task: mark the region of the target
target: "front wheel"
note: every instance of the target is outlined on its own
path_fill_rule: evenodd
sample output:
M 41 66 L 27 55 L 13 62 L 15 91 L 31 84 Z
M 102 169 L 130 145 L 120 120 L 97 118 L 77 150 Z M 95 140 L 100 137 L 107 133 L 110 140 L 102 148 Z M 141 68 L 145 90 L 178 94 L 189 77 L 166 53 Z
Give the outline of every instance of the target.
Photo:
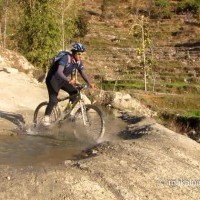
M 87 104 L 83 106 L 84 109 L 79 108 L 76 112 L 74 116 L 75 130 L 74 132 L 76 137 L 83 139 L 91 139 L 96 142 L 100 139 L 102 139 L 105 131 L 105 123 L 103 118 L 103 114 L 99 108 L 97 106 L 89 104 Z
M 35 110 L 34 113 L 33 123 L 35 127 L 36 127 L 42 124 L 42 123 L 45 113 L 46 108 L 48 104 L 48 102 L 43 102 L 39 104 Z M 60 110 L 56 105 L 53 109 L 53 110 L 50 116 L 50 123 L 52 123 L 56 122 L 57 118 L 58 119 L 60 115 Z

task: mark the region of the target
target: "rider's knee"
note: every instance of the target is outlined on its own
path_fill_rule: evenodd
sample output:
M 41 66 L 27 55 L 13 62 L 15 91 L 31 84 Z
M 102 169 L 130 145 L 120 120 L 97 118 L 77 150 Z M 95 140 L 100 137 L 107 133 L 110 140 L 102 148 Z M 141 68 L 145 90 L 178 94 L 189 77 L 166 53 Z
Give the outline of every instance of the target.
M 56 106 L 58 103 L 58 99 L 56 98 L 51 98 L 49 103 L 53 105 L 54 106 Z

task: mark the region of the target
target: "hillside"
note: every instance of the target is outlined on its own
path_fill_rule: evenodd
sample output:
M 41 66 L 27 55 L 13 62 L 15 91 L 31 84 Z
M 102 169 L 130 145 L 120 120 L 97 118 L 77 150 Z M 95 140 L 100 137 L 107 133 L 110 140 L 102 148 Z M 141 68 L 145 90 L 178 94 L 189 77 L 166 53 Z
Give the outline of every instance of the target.
M 177 82 L 181 82 L 187 84 L 187 82 L 199 84 L 200 66 L 199 58 L 200 54 L 200 39 L 199 35 L 200 27 L 200 22 L 195 18 L 190 17 L 188 20 L 188 14 L 178 14 L 172 13 L 170 19 L 151 18 L 147 15 L 148 11 L 148 5 L 143 4 L 144 0 L 139 3 L 132 5 L 130 1 L 117 1 L 115 4 L 112 0 L 108 2 L 105 8 L 102 12 L 102 1 L 91 1 L 85 4 L 85 12 L 87 13 L 88 21 L 88 34 L 85 36 L 84 41 L 88 47 L 88 53 L 87 58 L 88 64 L 93 72 L 98 70 L 105 80 L 126 79 L 132 79 L 137 83 L 141 83 L 141 79 L 143 79 L 143 69 L 138 63 L 138 58 L 136 51 L 138 45 L 137 43 L 140 38 L 137 39 L 133 37 L 133 32 L 131 32 L 131 28 L 134 24 L 138 23 L 138 19 L 143 15 L 148 22 L 147 24 L 152 42 L 151 46 L 146 49 L 147 55 L 151 55 L 156 63 L 149 75 L 148 83 L 152 85 L 153 79 L 152 75 L 156 76 L 156 84 L 155 91 L 168 92 L 172 92 L 169 85 Z
M 173 125 L 167 124 L 179 132 L 188 132 L 194 129 L 199 133 L 199 128 L 195 126 L 187 128 L 187 117 L 199 117 L 200 99 L 200 38 L 199 34 L 200 30 L 200 23 L 199 19 L 189 12 L 176 13 L 174 10 L 179 1 L 170 1 L 171 14 L 169 18 L 156 17 L 151 9 L 150 4 L 145 1 L 99 1 L 86 1 L 85 6 L 85 15 L 88 21 L 88 32 L 83 41 L 89 49 L 84 57 L 87 68 L 96 82 L 102 88 L 108 90 L 125 90 L 135 97 L 142 101 L 149 107 L 162 115 L 166 113 L 175 114 Z M 151 59 L 152 65 L 146 69 L 147 92 L 144 92 L 145 87 L 144 82 L 144 68 L 140 64 L 142 56 L 138 56 L 137 51 L 138 45 L 141 45 L 141 37 L 134 37 L 134 33 L 131 28 L 134 24 L 141 23 L 141 16 L 144 16 L 145 25 L 148 29 L 151 41 L 151 45 L 146 50 L 146 57 Z M 177 120 L 175 115 L 186 117 L 186 119 Z

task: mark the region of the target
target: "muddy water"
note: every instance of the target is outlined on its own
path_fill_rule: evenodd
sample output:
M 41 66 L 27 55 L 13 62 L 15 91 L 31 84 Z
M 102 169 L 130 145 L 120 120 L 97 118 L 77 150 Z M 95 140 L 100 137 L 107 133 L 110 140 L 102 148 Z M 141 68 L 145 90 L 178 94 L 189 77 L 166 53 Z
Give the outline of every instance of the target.
M 19 134 L 11 136 L 0 136 L 0 164 L 5 164 L 17 166 L 34 165 L 59 164 L 65 160 L 72 159 L 76 159 L 76 156 L 80 154 L 81 151 L 94 145 L 91 141 L 85 141 L 84 138 L 78 140 L 74 136 L 69 124 L 62 126 L 62 128 L 55 127 L 49 130 L 35 130 L 31 126 L 26 126 L 26 130 L 20 131 Z M 106 128 L 105 135 L 102 141 L 106 141 L 116 139 L 117 135 L 121 130 L 125 129 L 125 123 L 119 118 L 111 112 L 107 112 L 105 116 Z
M 46 162 L 53 164 L 59 163 L 60 161 L 68 159 L 72 159 L 73 156 L 77 154 L 83 149 L 85 148 L 85 144 L 79 144 L 77 142 L 70 140 L 63 141 L 52 138 L 36 136 L 24 135 L 19 136 L 0 136 L 0 164 L 24 165 L 34 165 L 43 164 Z

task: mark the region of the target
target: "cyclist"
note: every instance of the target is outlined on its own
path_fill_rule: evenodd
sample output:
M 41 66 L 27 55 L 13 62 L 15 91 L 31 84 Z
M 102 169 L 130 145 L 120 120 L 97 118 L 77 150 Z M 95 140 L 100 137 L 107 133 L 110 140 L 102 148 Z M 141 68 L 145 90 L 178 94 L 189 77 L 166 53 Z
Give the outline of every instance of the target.
M 60 89 L 64 90 L 65 91 L 71 96 L 77 94 L 77 90 L 74 85 L 78 82 L 70 75 L 72 74 L 77 70 L 83 79 L 87 84 L 90 88 L 94 88 L 94 86 L 89 80 L 87 76 L 84 71 L 84 67 L 81 59 L 81 55 L 84 51 L 85 53 L 85 48 L 83 44 L 79 43 L 74 43 L 76 44 L 73 44 L 71 49 L 71 53 L 69 52 L 61 58 L 53 65 L 52 66 L 49 71 L 46 78 L 46 84 L 48 92 L 49 98 L 49 102 L 46 108 L 43 123 L 43 125 L 47 126 L 50 125 L 50 115 L 53 109 L 53 107 L 57 105 L 58 101 L 57 97 Z M 75 101 L 75 98 L 69 98 L 72 103 Z

